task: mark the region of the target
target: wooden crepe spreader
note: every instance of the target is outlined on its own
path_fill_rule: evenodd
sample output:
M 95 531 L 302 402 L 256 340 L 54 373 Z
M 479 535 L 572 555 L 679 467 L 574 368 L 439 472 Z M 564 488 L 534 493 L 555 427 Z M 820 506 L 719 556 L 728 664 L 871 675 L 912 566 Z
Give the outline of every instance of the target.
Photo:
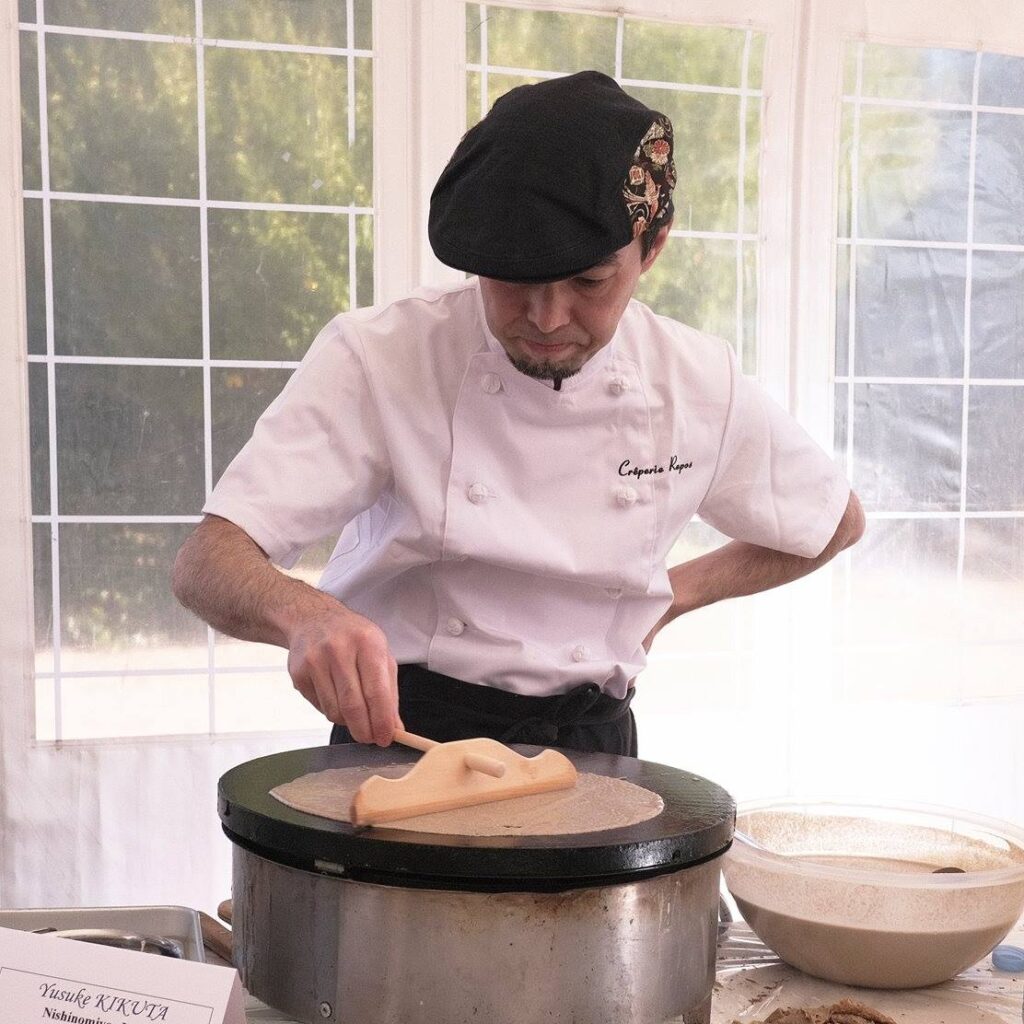
M 373 776 L 365 781 L 356 793 L 351 808 L 351 821 L 358 825 L 375 824 L 473 805 L 573 787 L 577 779 L 577 770 L 571 761 L 558 751 L 547 749 L 532 757 L 527 757 L 492 739 L 476 738 L 441 743 L 399 729 L 395 734 L 396 741 L 426 753 L 405 776 L 395 779 Z

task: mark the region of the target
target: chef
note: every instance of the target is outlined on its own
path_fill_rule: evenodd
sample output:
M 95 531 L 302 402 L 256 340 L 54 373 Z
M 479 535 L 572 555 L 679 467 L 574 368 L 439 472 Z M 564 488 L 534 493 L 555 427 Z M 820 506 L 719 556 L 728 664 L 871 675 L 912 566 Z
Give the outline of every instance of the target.
M 425 289 L 390 305 L 339 315 L 323 328 L 300 365 L 210 495 L 203 520 L 179 552 L 173 576 L 176 596 L 215 628 L 233 636 L 286 647 L 293 685 L 334 724 L 331 741 L 389 743 L 400 726 L 441 741 L 476 736 L 635 756 L 637 744 L 630 702 L 653 637 L 677 616 L 720 600 L 766 590 L 810 573 L 860 537 L 864 525 L 859 503 L 827 454 L 739 368 L 728 344 L 653 312 L 630 296 L 667 244 L 675 180 L 671 123 L 597 72 L 584 73 L 511 90 L 461 141 L 432 193 L 428 237 L 440 261 L 474 275 L 451 287 Z M 670 569 L 665 564 L 674 541 L 695 514 L 733 540 L 721 548 Z M 285 574 L 307 547 L 328 536 L 339 538 L 317 589 Z

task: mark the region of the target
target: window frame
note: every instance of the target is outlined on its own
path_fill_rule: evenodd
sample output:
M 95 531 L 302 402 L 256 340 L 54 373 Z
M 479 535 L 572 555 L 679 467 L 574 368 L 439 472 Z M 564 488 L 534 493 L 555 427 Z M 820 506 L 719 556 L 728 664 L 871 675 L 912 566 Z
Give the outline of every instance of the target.
M 155 885 L 143 868 L 167 853 L 160 834 L 139 830 L 123 863 L 144 865 L 121 874 L 93 853 L 86 877 L 75 866 L 59 878 L 35 879 L 32 867 L 41 841 L 56 851 L 97 842 L 81 824 L 103 794 L 147 793 L 149 807 L 169 807 L 180 794 L 182 780 L 167 771 L 188 758 L 190 784 L 204 788 L 230 765 L 269 751 L 324 741 L 321 733 L 155 737 L 38 743 L 34 740 L 33 605 L 21 149 L 18 0 L 5 0 L 0 65 L 0 413 L 0 554 L 7 576 L 0 594 L 0 678 L 4 689 L 0 731 L 0 902 L 48 904 L 146 900 Z M 762 245 L 759 275 L 760 376 L 771 392 L 826 446 L 831 444 L 834 349 L 834 240 L 842 45 L 849 38 L 908 45 L 965 46 L 1024 55 L 1024 22 L 1005 19 L 1009 4 L 966 6 L 948 0 L 762 0 L 562 0 L 558 3 L 507 0 L 506 5 L 542 10 L 613 14 L 752 29 L 766 33 L 759 230 Z M 463 0 L 379 0 L 374 6 L 374 150 L 390 157 L 374 162 L 375 253 L 376 300 L 387 303 L 421 284 L 445 283 L 460 276 L 434 260 L 425 235 L 430 189 L 465 127 Z M 780 713 L 821 699 L 821 647 L 828 644 L 830 594 L 827 572 L 778 598 L 769 598 L 763 632 L 796 682 L 760 692 L 756 711 Z M 230 853 L 211 816 L 197 842 L 196 866 L 181 865 L 175 881 L 209 893 L 212 906 L 223 895 L 215 888 Z M 781 773 L 791 781 L 798 759 L 788 747 Z M 797 632 L 815 643 L 796 643 Z
M 872 42 L 892 45 L 978 50 L 1024 56 L 1024 19 L 1006 20 L 1006 5 L 963 5 L 947 0 L 930 3 L 919 0 L 858 0 L 853 4 L 838 0 L 813 0 L 809 5 L 809 27 L 804 39 L 805 81 L 805 113 L 799 157 L 796 217 L 801 227 L 797 235 L 794 259 L 794 303 L 793 402 L 791 410 L 818 440 L 831 444 L 833 434 L 835 358 L 835 252 L 844 47 L 849 42 Z
M 465 129 L 465 0 L 392 0 L 374 5 L 374 152 L 388 154 L 388 160 L 375 159 L 374 192 L 375 253 L 388 255 L 375 259 L 375 302 L 394 301 L 420 284 L 444 284 L 459 280 L 463 275 L 439 263 L 430 251 L 426 229 L 431 188 Z M 797 76 L 789 74 L 798 28 L 793 0 L 773 0 L 759 5 L 751 0 L 703 0 L 681 6 L 669 0 L 527 2 L 516 0 L 506 6 L 577 13 L 593 13 L 749 29 L 766 32 L 759 201 L 758 320 L 759 376 L 782 403 L 787 402 L 791 340 L 788 328 L 791 238 L 789 181 L 793 153 L 782 141 L 793 138 Z M 18 339 L 11 354 L 16 379 L 24 375 L 21 352 L 26 331 L 23 288 L 18 303 L 7 307 L 11 314 L 5 338 Z M 20 164 L 6 168 L 7 195 L 16 196 L 18 210 L 4 209 L 14 226 L 8 237 L 22 239 Z M 7 446 L 5 456 L 22 479 L 29 471 L 27 445 L 23 437 Z M 31 547 L 20 565 L 18 589 L 32 607 Z M 28 399 L 22 394 L 4 407 L 18 419 L 14 426 L 24 431 Z M 24 283 L 24 255 L 16 245 L 11 255 L 16 262 L 6 280 Z M 19 488 L 9 512 L 20 518 L 32 496 Z M 17 1 L 7 0 L 14 16 L 12 38 L 16 58 L 18 36 Z M 20 156 L 20 130 L 16 122 L 9 154 Z M 775 182 L 786 195 L 766 197 L 765 182 Z M 34 698 L 26 722 L 31 740 Z M 23 622 L 18 635 L 32 637 L 32 622 L 26 631 Z

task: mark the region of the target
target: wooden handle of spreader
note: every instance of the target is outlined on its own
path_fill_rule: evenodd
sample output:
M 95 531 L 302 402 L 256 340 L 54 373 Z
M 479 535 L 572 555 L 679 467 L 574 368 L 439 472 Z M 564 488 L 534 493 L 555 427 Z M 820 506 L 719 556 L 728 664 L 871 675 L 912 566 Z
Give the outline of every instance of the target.
M 437 741 L 402 730 L 395 730 L 394 736 L 394 740 L 402 744 L 421 751 L 425 752 L 438 745 Z
M 467 768 L 483 773 L 496 778 L 502 778 L 506 771 L 506 765 L 499 760 L 475 753 L 465 753 L 464 762 Z M 402 730 L 395 730 L 394 739 L 401 744 L 426 752 L 440 744 L 436 741 Z

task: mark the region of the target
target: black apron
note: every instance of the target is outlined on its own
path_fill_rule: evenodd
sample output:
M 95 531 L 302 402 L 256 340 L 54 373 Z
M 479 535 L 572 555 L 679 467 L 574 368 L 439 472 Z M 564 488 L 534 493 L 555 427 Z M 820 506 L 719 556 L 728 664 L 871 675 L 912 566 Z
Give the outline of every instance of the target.
M 547 697 L 529 696 L 464 682 L 415 664 L 398 666 L 399 710 L 406 730 L 442 742 L 485 736 L 503 743 L 519 743 L 636 757 L 637 745 L 635 722 L 630 706 L 634 692 L 631 688 L 621 700 L 603 694 L 596 683 L 584 683 L 563 694 Z M 346 727 L 335 724 L 329 741 L 334 744 L 355 742 Z

